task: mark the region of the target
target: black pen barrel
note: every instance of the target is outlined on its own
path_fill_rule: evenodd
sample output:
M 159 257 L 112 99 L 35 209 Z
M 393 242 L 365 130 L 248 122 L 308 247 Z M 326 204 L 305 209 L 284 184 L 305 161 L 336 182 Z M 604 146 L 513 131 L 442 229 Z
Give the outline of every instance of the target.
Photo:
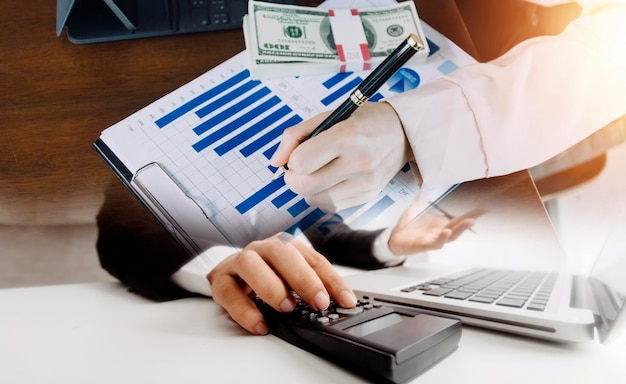
M 305 141 L 328 129 L 334 125 L 346 119 L 363 103 L 379 90 L 383 84 L 417 52 L 423 48 L 423 44 L 419 38 L 412 34 L 401 44 L 382 62 L 359 85 L 343 103 L 336 109 L 313 131 L 308 136 Z
M 317 126 L 315 130 L 311 132 L 305 140 L 313 137 L 336 124 L 348 118 L 360 105 L 354 103 L 351 99 L 347 99 L 336 109 L 321 123 Z
M 410 59 L 413 55 L 424 47 L 423 42 L 416 36 L 412 34 L 393 51 L 384 61 L 380 63 L 368 77 L 358 86 L 358 90 L 367 98 L 371 97 L 374 93 L 378 91 L 386 81 Z

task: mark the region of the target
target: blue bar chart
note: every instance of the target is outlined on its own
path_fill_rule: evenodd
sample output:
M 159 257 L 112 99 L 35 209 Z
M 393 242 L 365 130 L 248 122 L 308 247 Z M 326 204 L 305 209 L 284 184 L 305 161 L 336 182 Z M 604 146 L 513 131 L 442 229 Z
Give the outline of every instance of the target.
M 251 79 L 248 71 L 244 69 L 227 78 L 205 91 L 181 104 L 154 122 L 163 133 L 190 114 L 195 119 L 196 123 L 189 123 L 187 134 L 196 136 L 195 140 L 190 139 L 193 152 L 204 157 L 215 157 L 229 164 L 233 158 L 244 163 L 257 174 L 263 171 L 257 168 L 260 162 L 265 162 L 265 183 L 252 182 L 250 193 L 244 193 L 234 182 L 227 194 L 225 204 L 217 208 L 218 214 L 212 218 L 229 233 L 235 233 L 233 243 L 245 242 L 250 231 L 244 231 L 240 236 L 238 232 L 242 226 L 239 222 L 256 220 L 255 226 L 270 218 L 280 218 L 278 226 L 270 226 L 272 232 L 284 231 L 299 233 L 308 230 L 321 220 L 320 231 L 324 228 L 323 219 L 330 216 L 322 210 L 311 206 L 302 198 L 288 188 L 282 178 L 274 180 L 270 177 L 273 171 L 267 162 L 275 149 L 284 130 L 304 120 L 289 104 L 289 100 L 300 100 L 304 95 L 293 93 L 302 89 L 311 90 L 312 86 L 308 85 L 304 88 Z M 306 100 L 306 104 L 316 106 L 316 113 L 343 101 L 352 90 L 362 82 L 363 77 L 353 73 L 332 74 L 317 84 L 318 91 L 314 101 Z M 358 227 L 366 227 L 396 202 L 397 196 L 392 198 L 388 192 L 370 206 L 360 208 L 364 210 L 345 210 L 337 215 L 347 218 L 359 213 L 354 222 Z M 207 203 L 222 200 L 224 194 L 220 191 L 220 199 L 205 194 L 210 193 L 210 189 L 196 192 L 206 196 Z M 289 89 L 282 95 L 272 89 Z M 229 176 L 233 177 L 241 171 L 233 169 Z M 195 191 L 182 179 L 183 186 Z M 225 181 L 216 178 L 215 183 L 221 183 Z M 223 168 L 219 173 L 226 174 Z M 236 211 L 230 211 L 231 205 Z M 385 97 L 379 93 L 378 98 Z M 253 158 L 257 161 L 246 161 Z
M 284 130 L 304 120 L 294 109 L 270 88 L 271 84 L 251 79 L 248 71 L 244 69 L 233 74 L 193 97 L 178 105 L 154 122 L 166 137 L 170 130 L 187 135 L 191 150 L 184 156 L 188 160 L 194 153 L 205 159 L 224 160 L 221 164 L 226 168 L 217 169 L 219 161 L 210 161 L 217 172 L 208 171 L 214 176 L 212 184 L 221 185 L 240 174 L 241 169 L 235 169 L 235 164 L 241 163 L 256 176 L 255 181 L 248 178 L 242 182 L 248 185 L 249 193 L 237 188 L 241 182 L 234 182 L 225 190 L 190 185 L 192 178 L 180 177 L 179 183 L 199 201 L 203 201 L 212 206 L 207 210 L 214 213 L 210 220 L 230 234 L 233 243 L 240 244 L 250 240 L 250 232 L 257 232 L 251 227 L 267 227 L 262 221 L 272 221 L 280 224 L 270 226 L 272 233 L 286 230 L 297 231 L 306 229 L 326 215 L 322 210 L 309 206 L 304 199 L 287 188 L 282 177 L 273 181 L 268 161 L 276 147 Z M 333 104 L 334 99 L 340 100 L 360 79 L 347 73 L 344 79 L 337 78 L 325 84 L 323 98 L 317 102 L 325 106 Z M 259 163 L 263 163 L 264 177 L 259 177 Z M 298 99 L 300 95 L 289 95 L 291 100 Z M 310 110 L 308 117 L 321 110 Z M 180 158 L 176 161 L 180 167 L 183 163 Z M 186 172 L 191 168 L 182 166 Z M 232 167 L 231 172 L 226 171 L 227 167 Z M 251 226 L 248 230 L 242 227 Z M 273 86 L 280 89 L 281 85 Z M 202 170 L 207 171 L 206 165 Z
M 245 52 L 236 56 L 103 132 L 103 140 L 118 153 L 125 152 L 124 163 L 133 173 L 148 163 L 158 163 L 170 176 L 185 194 L 197 203 L 210 221 L 234 246 L 243 246 L 252 240 L 267 237 L 279 232 L 286 231 L 296 235 L 309 230 L 329 233 L 334 222 L 341 220 L 356 229 L 376 229 L 393 223 L 418 192 L 418 187 L 407 164 L 370 203 L 334 212 L 326 212 L 307 203 L 304 198 L 289 189 L 283 178 L 273 179 L 274 168 L 269 165 L 269 160 L 276 149 L 284 130 L 325 111 L 336 108 L 365 77 L 368 73 L 342 73 L 319 76 L 261 80 L 250 78 Z M 421 84 L 439 76 L 450 68 L 451 57 L 434 57 L 431 64 L 405 71 L 419 78 Z M 381 89 L 370 101 L 375 102 L 408 89 L 408 75 Z

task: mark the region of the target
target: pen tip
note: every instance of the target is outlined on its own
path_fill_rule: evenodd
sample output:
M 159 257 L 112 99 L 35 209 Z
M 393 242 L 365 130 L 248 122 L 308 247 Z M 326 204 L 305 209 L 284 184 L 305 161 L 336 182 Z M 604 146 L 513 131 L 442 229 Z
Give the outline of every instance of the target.
M 273 180 L 275 180 L 277 179 L 284 174 L 286 169 L 285 168 L 284 166 L 280 166 L 276 171 L 273 176 Z

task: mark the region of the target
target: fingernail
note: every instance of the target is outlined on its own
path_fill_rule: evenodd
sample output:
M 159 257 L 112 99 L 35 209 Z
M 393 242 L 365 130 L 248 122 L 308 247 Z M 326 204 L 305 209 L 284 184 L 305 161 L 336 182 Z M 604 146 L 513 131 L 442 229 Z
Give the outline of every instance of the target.
M 268 326 L 262 320 L 255 325 L 254 330 L 258 335 L 264 335 L 268 333 Z
M 328 295 L 322 291 L 319 291 L 314 298 L 314 303 L 317 310 L 321 310 L 325 309 L 329 306 L 330 302 L 330 299 Z
M 281 302 L 280 307 L 281 311 L 286 312 L 292 312 L 295 307 L 295 303 L 292 299 L 288 298 L 287 298 Z
M 342 304 L 354 306 L 357 302 L 357 298 L 356 297 L 352 291 L 345 289 L 347 290 L 343 290 L 340 294 L 340 299 Z

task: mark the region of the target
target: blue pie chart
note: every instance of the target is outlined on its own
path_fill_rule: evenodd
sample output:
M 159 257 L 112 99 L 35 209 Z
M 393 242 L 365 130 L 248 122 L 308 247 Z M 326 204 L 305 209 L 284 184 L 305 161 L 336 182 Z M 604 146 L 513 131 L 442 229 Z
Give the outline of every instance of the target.
M 387 82 L 390 91 L 398 93 L 402 93 L 406 91 L 414 89 L 418 87 L 420 83 L 420 78 L 419 74 L 415 71 L 409 68 L 403 67 L 398 70 Z

